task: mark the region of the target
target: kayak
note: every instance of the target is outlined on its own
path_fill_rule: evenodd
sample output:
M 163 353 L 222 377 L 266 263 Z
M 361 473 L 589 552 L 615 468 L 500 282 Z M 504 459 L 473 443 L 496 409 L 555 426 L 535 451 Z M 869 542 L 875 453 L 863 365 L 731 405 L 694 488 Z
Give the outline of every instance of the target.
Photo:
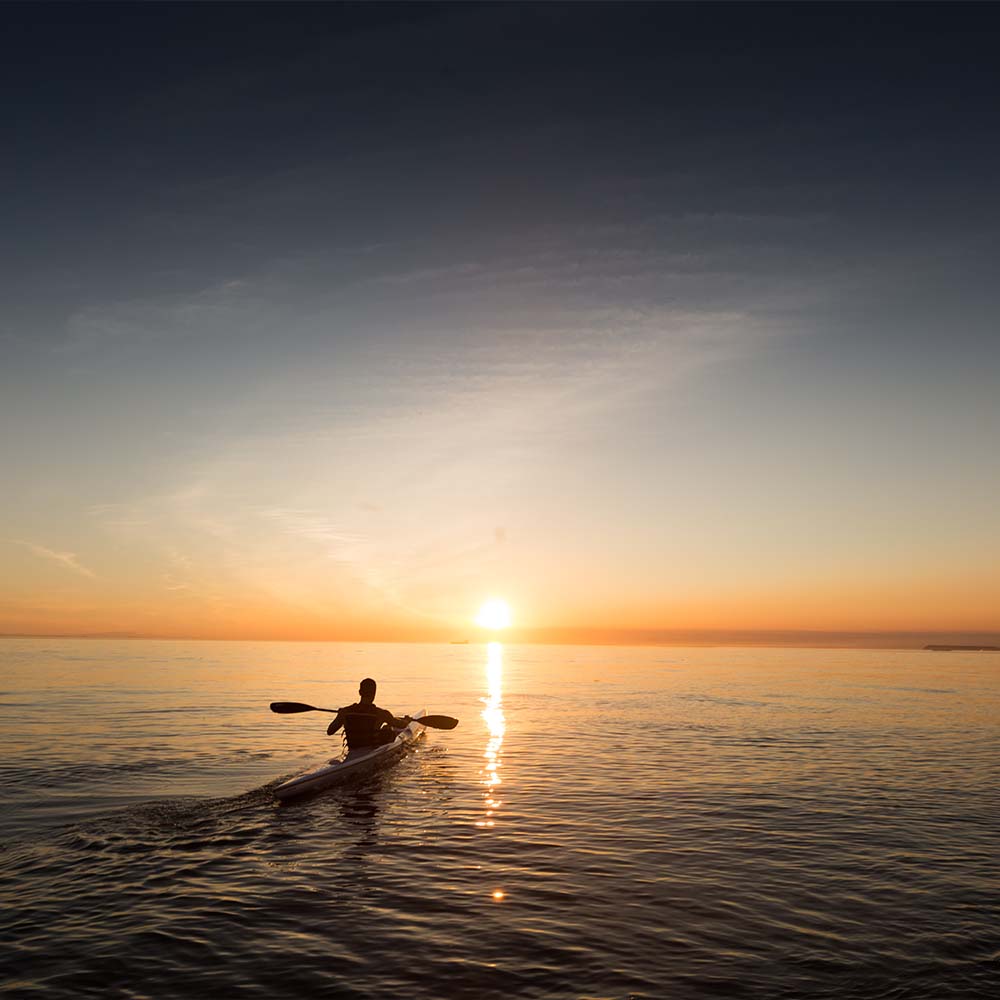
M 335 758 L 320 766 L 315 767 L 284 782 L 273 791 L 278 800 L 286 800 L 338 785 L 361 776 L 369 775 L 401 757 L 407 747 L 424 729 L 415 720 L 398 732 L 395 741 L 381 746 L 350 751 L 343 758 Z M 425 708 L 411 714 L 414 720 L 426 715 Z

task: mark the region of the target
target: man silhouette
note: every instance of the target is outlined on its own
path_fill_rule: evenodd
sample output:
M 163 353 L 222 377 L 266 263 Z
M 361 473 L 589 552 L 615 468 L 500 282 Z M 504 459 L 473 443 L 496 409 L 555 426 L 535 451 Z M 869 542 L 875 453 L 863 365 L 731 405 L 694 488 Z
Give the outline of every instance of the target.
M 395 740 L 398 730 L 404 728 L 412 721 L 410 717 L 396 718 L 390 712 L 375 705 L 374 700 L 377 687 L 375 679 L 365 678 L 360 682 L 359 691 L 360 701 L 340 709 L 326 731 L 328 735 L 333 735 L 343 727 L 345 732 L 349 751 L 371 748 L 391 743 Z

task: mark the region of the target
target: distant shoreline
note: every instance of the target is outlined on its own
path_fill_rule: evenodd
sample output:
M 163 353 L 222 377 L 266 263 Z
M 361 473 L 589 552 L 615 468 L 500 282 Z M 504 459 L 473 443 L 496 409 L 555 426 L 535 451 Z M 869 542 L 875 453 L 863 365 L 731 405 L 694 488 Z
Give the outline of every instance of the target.
M 922 648 L 931 651 L 1000 651 L 1000 646 L 992 645 L 967 645 L 929 644 Z

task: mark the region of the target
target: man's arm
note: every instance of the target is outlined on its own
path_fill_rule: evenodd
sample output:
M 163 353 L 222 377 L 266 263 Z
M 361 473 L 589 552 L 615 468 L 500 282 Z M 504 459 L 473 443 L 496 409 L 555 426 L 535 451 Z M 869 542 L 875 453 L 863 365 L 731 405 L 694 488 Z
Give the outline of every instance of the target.
M 395 728 L 400 729 L 404 728 L 412 721 L 410 716 L 405 716 L 401 718 L 394 717 L 388 710 L 383 710 L 383 716 L 382 721 Z
M 338 712 L 334 719 L 329 725 L 327 731 L 327 735 L 334 735 L 343 725 L 343 714 L 341 710 L 338 710 Z

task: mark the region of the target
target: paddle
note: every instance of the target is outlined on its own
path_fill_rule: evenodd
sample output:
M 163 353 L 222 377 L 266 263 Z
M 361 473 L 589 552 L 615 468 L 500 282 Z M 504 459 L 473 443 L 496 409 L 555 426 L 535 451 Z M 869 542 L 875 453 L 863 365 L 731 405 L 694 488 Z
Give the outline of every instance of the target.
M 270 704 L 271 711 L 280 714 L 294 714 L 311 711 L 322 711 L 336 714 L 340 709 L 333 709 L 321 708 L 298 702 L 275 702 Z M 426 727 L 444 730 L 454 729 L 458 724 L 457 719 L 443 715 L 426 715 L 412 720 Z

